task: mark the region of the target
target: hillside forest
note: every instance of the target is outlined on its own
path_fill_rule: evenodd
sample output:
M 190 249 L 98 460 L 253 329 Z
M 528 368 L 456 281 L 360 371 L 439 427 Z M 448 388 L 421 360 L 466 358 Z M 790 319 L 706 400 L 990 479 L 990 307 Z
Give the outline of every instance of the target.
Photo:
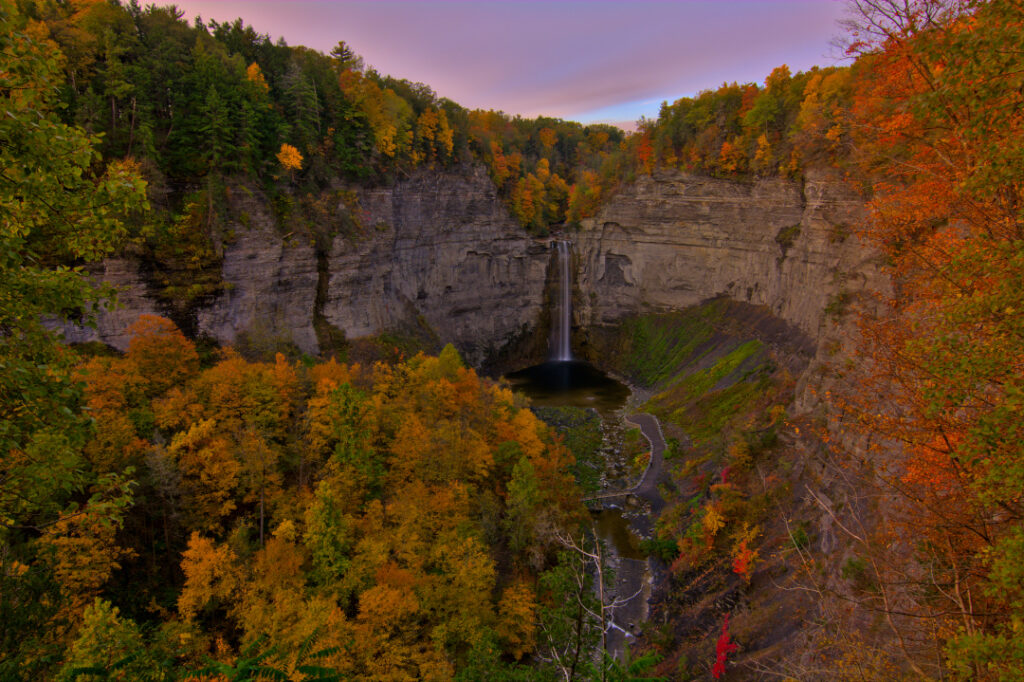
M 586 547 L 582 449 L 537 417 L 524 398 L 469 368 L 449 345 L 436 358 L 410 350 L 367 365 L 299 354 L 254 357 L 189 339 L 168 319 L 144 315 L 133 328 L 128 352 L 63 344 L 51 321 L 89 322 L 116 294 L 85 277 L 87 264 L 129 252 L 168 274 L 161 295 L 182 306 L 214 289 L 232 192 L 265 195 L 282 232 L 317 238 L 366 227 L 327 215 L 356 186 L 387 185 L 418 170 L 482 163 L 521 228 L 535 235 L 579 229 L 618 188 L 643 176 L 676 171 L 736 180 L 780 175 L 799 181 L 808 168 L 834 168 L 863 193 L 870 218 L 849 230 L 880 254 L 892 288 L 843 302 L 826 414 L 813 423 L 786 422 L 785 407 L 756 403 L 758 426 L 822 449 L 883 511 L 846 532 L 858 555 L 845 566 L 857 591 L 849 619 L 822 649 L 827 673 L 807 670 L 806 679 L 1018 680 L 1024 676 L 1024 184 L 1024 7 L 1019 0 L 852 0 L 844 45 L 850 64 L 794 73 L 780 65 L 760 84 L 730 84 L 667 104 L 630 134 L 609 126 L 468 110 L 419 84 L 380 75 L 342 42 L 329 54 L 272 41 L 243 23 L 188 21 L 178 9 L 111 0 L 0 0 L 0 680 L 687 679 L 690 673 L 655 636 L 621 662 L 600 650 L 601 605 Z M 754 533 L 726 542 L 724 496 L 740 500 L 759 444 L 721 443 L 719 483 L 701 480 L 702 504 L 676 499 L 654 542 L 678 581 L 716 561 L 747 583 L 758 558 Z M 737 679 L 728 616 L 701 672 Z M 691 403 L 712 389 L 705 377 L 685 383 Z M 807 559 L 809 597 L 820 568 Z

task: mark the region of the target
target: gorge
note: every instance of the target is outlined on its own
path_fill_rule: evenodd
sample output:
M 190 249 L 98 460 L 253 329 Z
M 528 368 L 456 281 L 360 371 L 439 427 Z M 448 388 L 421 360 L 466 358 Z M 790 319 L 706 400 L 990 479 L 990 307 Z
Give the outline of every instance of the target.
M 1018 680 L 1023 669 L 1024 575 L 1024 421 L 1024 287 L 1021 4 L 1004 0 L 883 2 L 853 1 L 843 45 L 852 63 L 793 71 L 783 63 L 757 83 L 729 82 L 668 103 L 633 129 L 464 107 L 423 84 L 380 73 L 341 41 L 328 52 L 274 40 L 243 21 L 186 20 L 180 9 L 116 0 L 0 3 L 0 680 L 142 679 L 273 679 L 590 680 Z M 609 585 L 649 573 L 651 589 L 608 625 Z M 555 370 L 545 396 L 516 382 L 536 370 Z M 574 61 L 530 74 L 574 77 Z M 627 41 L 586 42 L 608 58 Z M 594 537 L 624 541 L 610 560 Z M 608 632 L 633 635 L 621 649 Z
M 738 342 L 759 338 L 768 357 L 796 374 L 797 391 L 778 398 L 793 403 L 792 420 L 818 404 L 823 377 L 813 369 L 834 352 L 830 345 L 843 300 L 879 280 L 875 259 L 849 231 L 863 215 L 863 201 L 851 187 L 826 171 L 809 171 L 801 182 L 773 178 L 748 181 L 721 180 L 662 170 L 622 187 L 596 215 L 571 234 L 572 252 L 561 237 L 552 240 L 525 236 L 511 219 L 482 168 L 469 166 L 454 172 L 421 172 L 388 188 L 354 189 L 358 202 L 338 203 L 338 212 L 358 213 L 359 233 L 334 236 L 321 251 L 303 235 L 281 236 L 266 208 L 254 198 L 242 202 L 250 224 L 236 224 L 234 240 L 223 245 L 223 291 L 190 311 L 196 330 L 228 345 L 248 333 L 280 338 L 308 353 L 320 351 L 317 317 L 353 340 L 404 328 L 426 328 L 436 344 L 452 343 L 471 364 L 500 372 L 541 363 L 564 372 L 583 364 L 566 361 L 578 356 L 607 371 L 627 373 L 614 338 L 618 323 L 638 316 L 689 310 L 713 298 L 736 301 L 721 322 L 734 331 L 695 351 L 689 372 L 698 372 L 733 352 Z M 148 293 L 143 266 L 121 259 L 103 263 L 108 283 L 129 287 L 122 293 L 123 309 L 101 315 L 97 332 L 69 331 L 71 340 L 99 339 L 116 347 L 127 346 L 126 328 L 139 313 L 168 312 Z M 614 381 L 586 374 L 583 401 L 607 390 L 608 409 L 616 410 L 626 396 Z M 797 626 L 781 637 L 762 633 L 765 644 L 750 648 L 750 656 L 768 655 L 803 631 Z M 814 528 L 820 523 L 822 548 L 836 547 L 828 519 L 806 509 L 802 512 Z M 690 627 L 711 628 L 715 612 L 698 611 Z M 609 533 L 623 533 L 620 516 Z M 686 438 L 673 428 L 667 436 Z
M 123 258 L 104 261 L 97 277 L 121 289 L 121 309 L 100 315 L 97 330 L 67 329 L 70 342 L 96 340 L 126 349 L 125 330 L 140 313 L 170 314 L 194 332 L 231 344 L 243 333 L 256 333 L 292 343 L 304 352 L 317 352 L 319 344 L 313 323 L 318 316 L 352 340 L 407 326 L 426 326 L 439 341 L 453 343 L 472 365 L 511 367 L 502 357 L 515 356 L 520 367 L 544 356 L 551 320 L 544 303 L 545 282 L 558 262 L 544 240 L 531 239 L 515 225 L 482 168 L 470 166 L 457 171 L 421 172 L 388 188 L 355 190 L 358 209 L 338 202 L 338 213 L 355 214 L 363 229 L 355 235 L 334 235 L 320 257 L 310 235 L 280 235 L 266 206 L 256 199 L 239 199 L 247 224 L 233 223 L 234 238 L 221 246 L 223 291 L 198 301 L 183 314 L 171 310 L 152 293 L 153 285 L 142 263 Z M 720 180 L 661 170 L 625 187 L 574 235 L 577 268 L 573 321 L 585 358 L 588 333 L 635 313 L 683 309 L 719 295 L 768 308 L 772 314 L 794 325 L 815 342 L 823 337 L 827 307 L 877 279 L 871 257 L 849 232 L 863 214 L 863 200 L 841 180 L 825 171 L 809 171 L 803 183 L 775 178 L 750 181 Z

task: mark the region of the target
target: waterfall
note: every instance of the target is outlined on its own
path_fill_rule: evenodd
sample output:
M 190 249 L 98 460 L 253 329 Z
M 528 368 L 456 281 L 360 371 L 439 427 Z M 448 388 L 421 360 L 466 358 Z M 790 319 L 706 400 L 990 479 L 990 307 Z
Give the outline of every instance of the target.
M 567 362 L 572 360 L 570 337 L 572 314 L 572 288 L 570 244 L 567 240 L 554 242 L 558 252 L 559 274 L 559 288 L 556 309 L 552 317 L 550 360 L 558 362 Z

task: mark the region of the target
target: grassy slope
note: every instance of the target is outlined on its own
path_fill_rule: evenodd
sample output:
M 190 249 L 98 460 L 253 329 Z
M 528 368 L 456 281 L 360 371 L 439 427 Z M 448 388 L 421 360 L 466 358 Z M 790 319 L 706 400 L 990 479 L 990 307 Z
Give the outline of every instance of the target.
M 805 598 L 777 588 L 796 575 L 796 549 L 810 543 L 803 504 L 793 492 L 801 482 L 800 456 L 790 446 L 793 427 L 786 422 L 785 407 L 793 400 L 794 377 L 809 361 L 808 340 L 795 331 L 786 332 L 765 310 L 719 299 L 684 311 L 625 319 L 615 330 L 591 339 L 599 357 L 616 359 L 610 368 L 654 393 L 642 408 L 660 417 L 670 446 L 666 454 L 671 478 L 661 483 L 667 506 L 657 524 L 658 537 L 650 546 L 670 563 L 670 577 L 662 588 L 660 610 L 650 622 L 665 621 L 660 627 L 650 626 L 645 640 L 665 657 L 663 672 L 678 680 L 704 677 L 715 659 L 714 650 L 726 613 L 731 613 L 731 632 L 741 648 L 736 658 L 749 664 L 767 664 L 792 643 L 790 638 L 801 626 Z M 745 549 L 754 554 L 746 575 L 735 572 L 735 560 Z

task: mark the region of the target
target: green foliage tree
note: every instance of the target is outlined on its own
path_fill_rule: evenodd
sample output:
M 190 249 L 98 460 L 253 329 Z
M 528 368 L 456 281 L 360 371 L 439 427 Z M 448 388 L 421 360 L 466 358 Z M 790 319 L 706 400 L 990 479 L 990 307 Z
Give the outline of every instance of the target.
M 155 662 L 147 659 L 147 650 L 138 626 L 131 620 L 120 615 L 119 609 L 103 599 L 97 598 L 84 612 L 82 624 L 57 677 L 61 681 L 108 679 L 157 680 L 164 678 Z
M 592 572 L 588 571 L 587 562 L 580 553 L 567 549 L 559 552 L 556 564 L 540 577 L 541 601 L 537 656 L 543 669 L 547 669 L 551 677 L 568 680 L 593 679 L 595 673 L 593 652 L 600 650 L 602 630 L 594 615 L 600 608 L 594 589 Z M 603 660 L 602 651 L 596 661 Z
M 89 283 L 78 263 L 99 258 L 113 251 L 127 235 L 126 214 L 145 208 L 145 186 L 130 163 L 113 163 L 98 173 L 97 138 L 59 121 L 56 111 L 61 83 L 60 56 L 53 45 L 31 38 L 14 3 L 0 1 L 0 557 L 0 646 L 0 674 L 7 674 L 15 651 L 36 652 L 44 660 L 53 635 L 43 624 L 57 615 L 52 601 L 43 607 L 30 601 L 55 588 L 39 575 L 37 536 L 63 519 L 90 513 L 90 507 L 79 508 L 93 482 L 81 453 L 89 423 L 76 414 L 80 389 L 70 373 L 74 357 L 43 321 L 88 319 L 106 294 Z M 109 489 L 114 499 L 123 493 L 123 484 Z

